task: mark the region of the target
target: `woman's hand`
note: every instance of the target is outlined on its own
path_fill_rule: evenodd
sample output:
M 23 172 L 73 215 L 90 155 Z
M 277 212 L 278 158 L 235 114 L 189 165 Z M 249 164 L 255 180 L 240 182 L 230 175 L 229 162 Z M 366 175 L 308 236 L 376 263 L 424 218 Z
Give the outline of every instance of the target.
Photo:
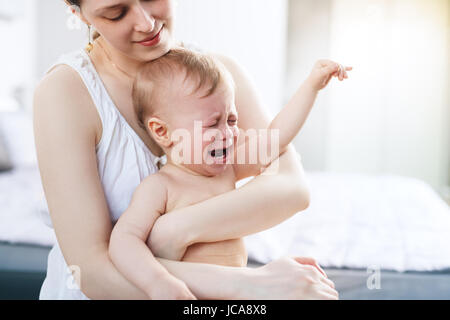
M 189 244 L 186 237 L 186 233 L 182 231 L 179 225 L 182 221 L 177 221 L 169 217 L 169 213 L 161 216 L 156 220 L 147 240 L 147 245 L 155 256 L 160 258 L 177 261 L 181 261 L 181 260 L 185 253 Z
M 292 257 L 286 257 L 274 261 L 267 264 L 254 270 L 253 284 L 248 288 L 243 281 L 243 295 L 251 299 L 281 299 L 296 300 L 294 299 L 320 300 L 324 299 L 329 300 L 338 300 L 338 292 L 335 290 L 334 283 L 328 279 L 323 271 L 312 258 Z
M 306 81 L 312 88 L 318 91 L 326 87 L 332 77 L 337 77 L 341 81 L 348 78 L 347 71 L 351 71 L 353 67 L 346 67 L 330 60 L 318 60 L 315 64 L 311 73 Z
M 157 278 L 157 279 L 146 292 L 151 300 L 197 300 L 184 282 L 169 274 L 169 275 L 162 277 Z

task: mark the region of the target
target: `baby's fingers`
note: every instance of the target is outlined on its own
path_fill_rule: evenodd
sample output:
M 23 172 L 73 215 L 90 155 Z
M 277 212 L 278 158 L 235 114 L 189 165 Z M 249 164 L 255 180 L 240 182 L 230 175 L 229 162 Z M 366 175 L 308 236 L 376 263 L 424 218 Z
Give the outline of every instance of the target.
M 348 67 L 345 66 L 341 64 L 339 66 L 339 71 L 338 76 L 339 80 L 347 79 L 348 77 L 347 71 L 350 71 L 354 68 L 350 66 Z
M 332 75 L 339 72 L 339 65 L 336 63 L 330 63 L 325 66 L 324 65 L 323 71 L 324 69 L 325 74 Z

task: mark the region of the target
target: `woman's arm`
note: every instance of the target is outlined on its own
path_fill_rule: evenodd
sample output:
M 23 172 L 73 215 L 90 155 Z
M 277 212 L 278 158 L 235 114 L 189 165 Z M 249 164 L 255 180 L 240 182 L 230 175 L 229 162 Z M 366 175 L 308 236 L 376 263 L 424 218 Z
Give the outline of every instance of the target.
M 150 243 L 152 250 L 156 256 L 173 259 L 179 259 L 188 245 L 199 242 L 211 242 L 238 238 L 267 229 L 276 225 L 287 219 L 297 212 L 304 210 L 309 206 L 309 194 L 303 168 L 299 157 L 294 148 L 290 145 L 285 153 L 280 156 L 279 160 L 271 164 L 269 174 L 259 175 L 259 172 L 254 172 L 255 178 L 241 188 L 228 192 L 194 205 L 172 211 L 157 220 L 150 236 Z M 245 130 L 249 128 L 260 129 L 267 128 L 270 122 L 254 85 L 244 71 L 234 61 L 222 56 L 217 56 L 232 74 L 236 84 L 236 105 L 239 115 L 240 127 Z M 248 171 L 257 167 L 249 165 Z M 183 224 L 174 222 L 182 220 Z M 177 217 L 183 215 L 183 220 Z M 215 228 L 210 226 L 221 226 Z
M 95 147 L 101 132 L 101 122 L 86 88 L 77 74 L 67 66 L 59 66 L 44 78 L 36 89 L 34 100 L 34 131 L 40 172 L 52 222 L 60 248 L 68 265 L 80 268 L 80 279 L 75 279 L 80 283 L 82 291 L 90 298 L 99 299 L 140 298 L 145 299 L 146 295 L 128 282 L 116 269 L 111 262 L 108 253 L 108 247 L 112 224 L 97 169 L 97 161 Z

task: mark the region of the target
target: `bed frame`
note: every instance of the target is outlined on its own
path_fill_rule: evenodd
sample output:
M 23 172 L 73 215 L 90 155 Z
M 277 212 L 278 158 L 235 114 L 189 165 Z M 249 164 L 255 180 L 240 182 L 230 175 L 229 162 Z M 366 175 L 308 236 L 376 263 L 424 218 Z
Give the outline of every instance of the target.
M 380 289 L 368 289 L 367 280 L 370 274 L 365 270 L 324 268 L 328 277 L 333 280 L 342 300 L 403 299 L 450 299 L 450 269 L 438 272 L 412 272 L 400 273 L 392 271 L 380 271 Z M 0 300 L 20 299 L 31 300 L 38 299 L 40 289 L 46 273 L 47 259 L 50 248 L 38 246 L 0 242 Z M 249 260 L 249 267 L 257 267 L 262 265 Z
M 47 258 L 50 248 L 30 245 L 14 244 L 0 242 L 0 300 L 33 300 L 38 299 L 41 286 L 46 274 Z

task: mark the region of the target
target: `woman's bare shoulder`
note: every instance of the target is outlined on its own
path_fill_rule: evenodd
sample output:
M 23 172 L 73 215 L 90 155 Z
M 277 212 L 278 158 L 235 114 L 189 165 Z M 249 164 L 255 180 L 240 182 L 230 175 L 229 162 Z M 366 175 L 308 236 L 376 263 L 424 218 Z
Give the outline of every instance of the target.
M 80 76 L 74 69 L 67 65 L 58 65 L 45 75 L 37 85 L 34 94 L 34 99 L 33 110 L 36 117 L 44 118 L 48 116 L 56 120 L 68 120 L 75 121 L 79 120 L 97 132 L 101 132 L 101 122 L 89 92 Z
M 242 66 L 233 58 L 229 56 L 214 52 L 210 52 L 209 55 L 222 63 L 232 75 L 234 78 L 237 77 L 244 75 L 246 72 Z
M 61 64 L 55 67 L 42 78 L 35 89 L 35 96 L 43 98 L 49 95 L 53 99 L 57 101 L 63 98 L 67 103 L 70 97 L 79 97 L 77 98 L 90 95 L 81 78 L 75 70 L 69 66 Z

